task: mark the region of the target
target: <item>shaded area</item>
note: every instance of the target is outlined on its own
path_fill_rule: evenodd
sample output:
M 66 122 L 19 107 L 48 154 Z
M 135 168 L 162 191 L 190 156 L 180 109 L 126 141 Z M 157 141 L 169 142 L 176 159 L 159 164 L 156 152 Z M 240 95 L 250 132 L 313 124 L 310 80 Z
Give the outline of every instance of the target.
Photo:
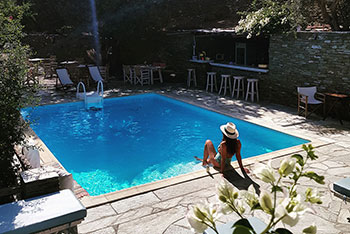
M 223 177 L 239 190 L 248 190 L 249 185 L 253 185 L 258 195 L 259 193 L 260 195 L 260 187 L 257 183 L 252 180 L 250 176 L 246 173 L 244 173 L 244 177 L 242 177 L 231 165 L 231 168 L 230 169 L 225 171 L 223 175 Z

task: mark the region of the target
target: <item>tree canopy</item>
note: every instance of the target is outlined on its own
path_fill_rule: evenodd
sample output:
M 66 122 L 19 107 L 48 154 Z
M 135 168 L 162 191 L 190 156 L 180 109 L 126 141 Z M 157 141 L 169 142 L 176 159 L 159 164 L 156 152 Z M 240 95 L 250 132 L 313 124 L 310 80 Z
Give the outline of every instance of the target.
M 305 27 L 316 23 L 327 24 L 335 31 L 350 31 L 350 2 L 343 0 L 330 1 L 322 0 L 281 0 L 277 1 L 269 0 L 254 0 L 249 9 L 241 13 L 243 16 L 235 30 L 239 33 L 246 33 L 248 38 L 254 35 L 277 33 L 284 33 L 295 32 L 299 29 L 305 29 Z
M 28 4 L 17 5 L 15 0 L 2 0 L 0 3 L 0 111 L 0 187 L 15 185 L 17 180 L 13 165 L 13 157 L 15 153 L 14 146 L 24 140 L 24 130 L 27 124 L 21 119 L 20 108 L 33 103 L 33 94 L 35 87 L 30 87 L 25 84 L 28 69 L 27 60 L 29 51 L 28 47 L 22 45 L 21 40 L 23 37 L 21 20 L 29 8 Z

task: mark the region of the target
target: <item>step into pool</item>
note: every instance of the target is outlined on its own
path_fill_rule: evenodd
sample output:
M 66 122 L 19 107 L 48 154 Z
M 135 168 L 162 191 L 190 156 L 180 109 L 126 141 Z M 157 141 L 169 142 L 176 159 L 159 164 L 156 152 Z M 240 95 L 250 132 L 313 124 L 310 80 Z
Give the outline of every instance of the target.
M 103 110 L 85 110 L 83 102 L 79 102 L 40 106 L 34 109 L 30 108 L 21 109 L 23 117 L 32 121 L 31 127 L 65 168 L 72 174 L 74 179 L 93 196 L 107 193 L 187 173 L 199 169 L 198 162 L 194 160 L 194 156 L 202 157 L 204 144 L 207 139 L 211 139 L 216 146 L 223 139 L 219 126 L 233 121 L 239 131 L 242 144 L 242 157 L 246 158 L 302 144 L 309 141 L 240 120 L 154 93 L 105 99 Z

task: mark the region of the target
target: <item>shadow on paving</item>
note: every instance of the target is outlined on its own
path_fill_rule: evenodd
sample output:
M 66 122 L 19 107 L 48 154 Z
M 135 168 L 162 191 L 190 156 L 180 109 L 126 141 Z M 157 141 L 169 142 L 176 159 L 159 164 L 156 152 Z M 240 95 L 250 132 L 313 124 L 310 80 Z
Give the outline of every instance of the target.
M 250 178 L 248 174 L 244 172 L 244 177 L 243 177 L 231 166 L 229 169 L 224 171 L 223 176 L 223 177 L 235 187 L 240 190 L 248 190 L 249 185 L 253 185 L 257 194 L 259 195 L 260 193 L 260 186 Z M 213 175 L 209 172 L 208 171 L 209 177 L 210 175 L 213 179 Z M 217 168 L 214 169 L 217 170 Z
M 248 174 L 244 173 L 244 177 L 243 177 L 233 168 L 224 172 L 224 178 L 228 181 L 239 190 L 248 190 L 249 185 L 253 185 L 258 195 L 260 194 L 260 186 L 250 178 Z

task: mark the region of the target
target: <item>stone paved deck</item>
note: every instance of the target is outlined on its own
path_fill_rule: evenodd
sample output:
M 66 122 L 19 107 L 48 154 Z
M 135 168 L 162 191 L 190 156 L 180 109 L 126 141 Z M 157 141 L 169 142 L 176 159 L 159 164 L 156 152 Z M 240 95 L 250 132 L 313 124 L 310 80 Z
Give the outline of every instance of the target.
M 248 121 L 278 130 L 310 139 L 319 139 L 328 143 L 315 150 L 320 159 L 308 166 L 315 171 L 325 176 L 326 185 L 316 185 L 306 180 L 301 181 L 301 187 L 311 186 L 316 187 L 323 194 L 323 204 L 313 207 L 314 213 L 305 215 L 296 227 L 290 229 L 295 233 L 300 233 L 303 228 L 314 222 L 317 226 L 319 233 L 331 234 L 349 233 L 350 223 L 346 220 L 350 215 L 350 205 L 334 195 L 330 190 L 332 183 L 342 178 L 350 176 L 350 123 L 345 121 L 342 127 L 338 121 L 330 119 L 323 121 L 316 117 L 306 120 L 302 117 L 297 116 L 294 109 L 278 105 L 273 105 L 266 103 L 254 104 L 240 100 L 235 100 L 228 97 L 223 97 L 200 90 L 185 89 L 178 85 L 167 85 L 150 87 L 126 86 L 121 82 L 115 82 L 107 87 L 106 96 L 123 96 L 136 93 L 153 92 L 164 94 Z M 208 176 L 127 198 L 88 209 L 88 214 L 85 220 L 78 227 L 79 233 L 116 233 L 120 234 L 129 233 L 134 234 L 138 233 L 163 234 L 183 234 L 191 232 L 185 216 L 190 206 L 204 200 L 215 202 L 215 185 L 222 177 L 216 173 L 213 177 Z M 43 98 L 42 103 L 55 103 L 74 99 L 74 93 L 66 92 L 57 92 L 47 85 L 40 94 Z M 261 185 L 254 175 L 250 174 L 250 178 L 244 178 L 239 170 L 230 175 L 230 180 L 237 188 L 247 188 L 250 183 L 254 182 Z M 222 217 L 221 222 L 238 218 L 234 215 Z M 254 215 L 266 221 L 265 215 L 256 211 Z M 274 160 L 273 164 L 276 168 L 282 157 Z M 254 168 L 254 164 L 249 166 L 249 170 Z

